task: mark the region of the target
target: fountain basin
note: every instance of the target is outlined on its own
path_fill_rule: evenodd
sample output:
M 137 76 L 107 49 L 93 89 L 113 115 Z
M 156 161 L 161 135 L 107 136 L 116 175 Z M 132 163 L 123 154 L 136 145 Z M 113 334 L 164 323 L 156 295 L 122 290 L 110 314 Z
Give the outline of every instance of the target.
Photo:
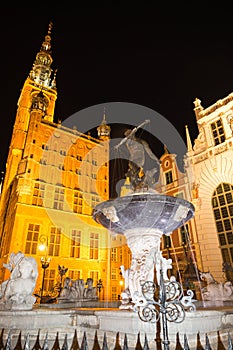
M 93 211 L 93 219 L 109 230 L 119 234 L 123 234 L 129 230 L 144 228 L 156 229 L 167 235 L 171 233 L 193 217 L 195 209 L 191 203 L 181 198 L 170 196 L 157 194 L 157 193 L 144 192 L 142 193 L 135 193 L 110 200 L 101 203 L 96 206 Z

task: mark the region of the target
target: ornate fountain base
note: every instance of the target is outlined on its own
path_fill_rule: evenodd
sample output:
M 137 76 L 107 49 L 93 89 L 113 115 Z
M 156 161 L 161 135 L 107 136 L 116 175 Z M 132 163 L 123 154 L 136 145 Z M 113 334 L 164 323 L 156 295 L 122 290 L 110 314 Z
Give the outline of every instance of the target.
M 160 276 L 161 262 L 163 262 L 163 276 L 164 280 L 168 280 L 167 273 L 167 269 L 171 267 L 172 259 L 163 259 L 160 249 L 160 240 L 163 233 L 160 229 L 144 227 L 125 230 L 124 234 L 127 240 L 128 245 L 132 253 L 131 267 L 126 270 L 121 265 L 121 271 L 125 281 L 125 288 L 121 295 L 122 301 L 121 309 L 133 309 L 136 304 L 143 298 L 142 286 L 146 283 L 154 284 L 155 279 L 158 285 L 160 282 Z M 154 271 L 156 271 L 156 278 L 154 275 Z
M 194 206 L 189 202 L 180 198 L 169 196 L 161 195 L 152 190 L 150 191 L 141 193 L 137 192 L 98 204 L 93 211 L 93 218 L 104 227 L 115 233 L 125 235 L 127 242 L 132 254 L 132 259 L 130 268 L 126 270 L 121 266 L 122 273 L 125 280 L 125 289 L 122 294 L 122 304 L 120 308 L 132 308 L 144 299 L 142 288 L 145 283 L 153 284 L 155 280 L 154 271 L 156 271 L 156 281 L 159 286 L 161 275 L 164 281 L 168 280 L 167 273 L 167 269 L 171 267 L 172 260 L 163 258 L 160 250 L 161 236 L 164 234 L 168 235 L 192 218 L 194 214 Z

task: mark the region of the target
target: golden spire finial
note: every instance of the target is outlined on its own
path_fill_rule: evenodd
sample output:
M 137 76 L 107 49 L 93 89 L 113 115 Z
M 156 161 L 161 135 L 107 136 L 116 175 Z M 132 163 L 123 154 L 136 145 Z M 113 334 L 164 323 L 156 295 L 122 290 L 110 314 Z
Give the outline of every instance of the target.
M 106 124 L 106 108 L 104 105 L 103 119 L 102 124 Z
M 52 28 L 53 24 L 52 21 L 50 21 L 48 29 L 48 35 L 51 35 Z
M 44 42 L 42 44 L 41 51 L 46 51 L 50 53 L 51 47 L 51 34 L 52 26 L 52 22 L 51 20 L 48 27 L 48 31 L 46 35 L 45 36 Z

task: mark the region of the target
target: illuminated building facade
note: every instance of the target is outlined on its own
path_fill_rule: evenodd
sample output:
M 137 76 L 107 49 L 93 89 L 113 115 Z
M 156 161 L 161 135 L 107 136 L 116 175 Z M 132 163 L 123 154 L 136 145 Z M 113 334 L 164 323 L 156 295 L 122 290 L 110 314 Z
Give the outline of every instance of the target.
M 196 236 L 196 241 L 200 250 L 200 254 L 201 266 L 203 271 L 210 271 L 218 281 L 226 279 L 233 281 L 233 176 L 233 138 L 232 134 L 233 128 L 233 95 L 232 93 L 205 109 L 202 107 L 201 102 L 197 97 L 194 102 L 194 110 L 199 132 L 193 147 L 188 136 L 187 143 L 186 170 L 190 185 L 190 191 L 192 194 L 192 200 L 196 208 L 195 218 Z
M 210 272 L 217 281 L 233 280 L 233 94 L 230 94 L 204 110 L 199 99 L 194 100 L 194 111 L 199 132 L 193 146 L 189 133 L 188 126 L 186 126 L 187 151 L 184 157 L 184 169 L 179 170 L 176 159 L 177 155 L 170 153 L 166 146 L 161 157 L 160 175 L 155 188 L 159 193 L 183 198 L 193 203 L 195 207 L 195 217 L 170 235 L 163 235 L 161 246 L 164 258 L 172 258 L 173 264 L 172 274 L 183 283 L 185 288 L 200 289 L 199 271 Z M 121 192 L 122 196 L 132 189 L 127 178 Z
M 195 217 L 178 230 L 172 233 L 171 237 L 164 236 L 162 244 L 164 255 L 171 256 L 175 272 L 180 271 L 182 282 L 193 276 L 197 270 L 204 271 L 210 271 L 217 281 L 233 280 L 233 166 L 232 162 L 233 158 L 233 93 L 204 110 L 199 99 L 194 100 L 194 111 L 199 132 L 193 146 L 186 125 L 187 152 L 184 158 L 185 167 L 183 172 L 179 172 L 176 162 L 176 155 L 171 155 L 166 149 L 161 159 L 161 170 L 158 191 L 169 195 L 184 197 L 195 205 Z M 191 265 L 192 260 L 196 266 Z
M 95 222 L 92 218 L 93 207 L 98 203 L 109 198 L 109 149 L 110 127 L 106 124 L 105 113 L 97 129 L 98 138 L 78 132 L 78 125 L 71 129 L 54 120 L 55 103 L 57 98 L 56 73 L 51 67 L 53 61 L 51 53 L 51 23 L 47 34 L 37 55 L 32 68 L 23 86 L 18 102 L 17 111 L 7 160 L 4 180 L 1 193 L 0 211 L 0 280 L 2 281 L 9 276 L 9 271 L 2 265 L 8 261 L 10 253 L 20 251 L 37 259 L 39 275 L 35 292 L 40 293 L 43 272 L 41 266 L 41 259 L 48 259 L 49 265 L 45 272 L 44 288 L 45 294 L 52 291 L 58 277 L 58 266 L 68 268 L 67 275 L 74 280 L 81 278 L 85 281 L 89 277 L 93 278 L 95 286 L 100 279 L 104 285 L 100 291 L 100 299 L 116 299 L 120 289 L 111 288 L 111 238 L 109 232 Z

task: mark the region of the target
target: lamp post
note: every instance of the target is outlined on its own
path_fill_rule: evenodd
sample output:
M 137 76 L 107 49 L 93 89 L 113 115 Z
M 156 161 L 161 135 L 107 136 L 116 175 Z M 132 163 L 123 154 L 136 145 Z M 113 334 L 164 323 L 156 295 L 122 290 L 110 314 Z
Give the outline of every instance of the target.
M 45 275 L 45 271 L 49 266 L 50 260 L 51 260 L 50 258 L 42 257 L 41 260 L 41 264 L 43 271 L 42 284 L 41 291 L 40 304 L 44 303 L 43 302 L 43 297 L 44 285 Z
M 41 258 L 41 266 L 43 270 L 42 282 L 40 300 L 40 304 L 44 303 L 43 302 L 44 283 L 45 279 L 45 271 L 49 266 L 51 260 L 52 259 L 48 257 L 48 237 L 45 235 L 41 235 L 39 239 L 40 243 L 39 247 L 39 250 L 45 253 L 46 254 L 42 257 Z

